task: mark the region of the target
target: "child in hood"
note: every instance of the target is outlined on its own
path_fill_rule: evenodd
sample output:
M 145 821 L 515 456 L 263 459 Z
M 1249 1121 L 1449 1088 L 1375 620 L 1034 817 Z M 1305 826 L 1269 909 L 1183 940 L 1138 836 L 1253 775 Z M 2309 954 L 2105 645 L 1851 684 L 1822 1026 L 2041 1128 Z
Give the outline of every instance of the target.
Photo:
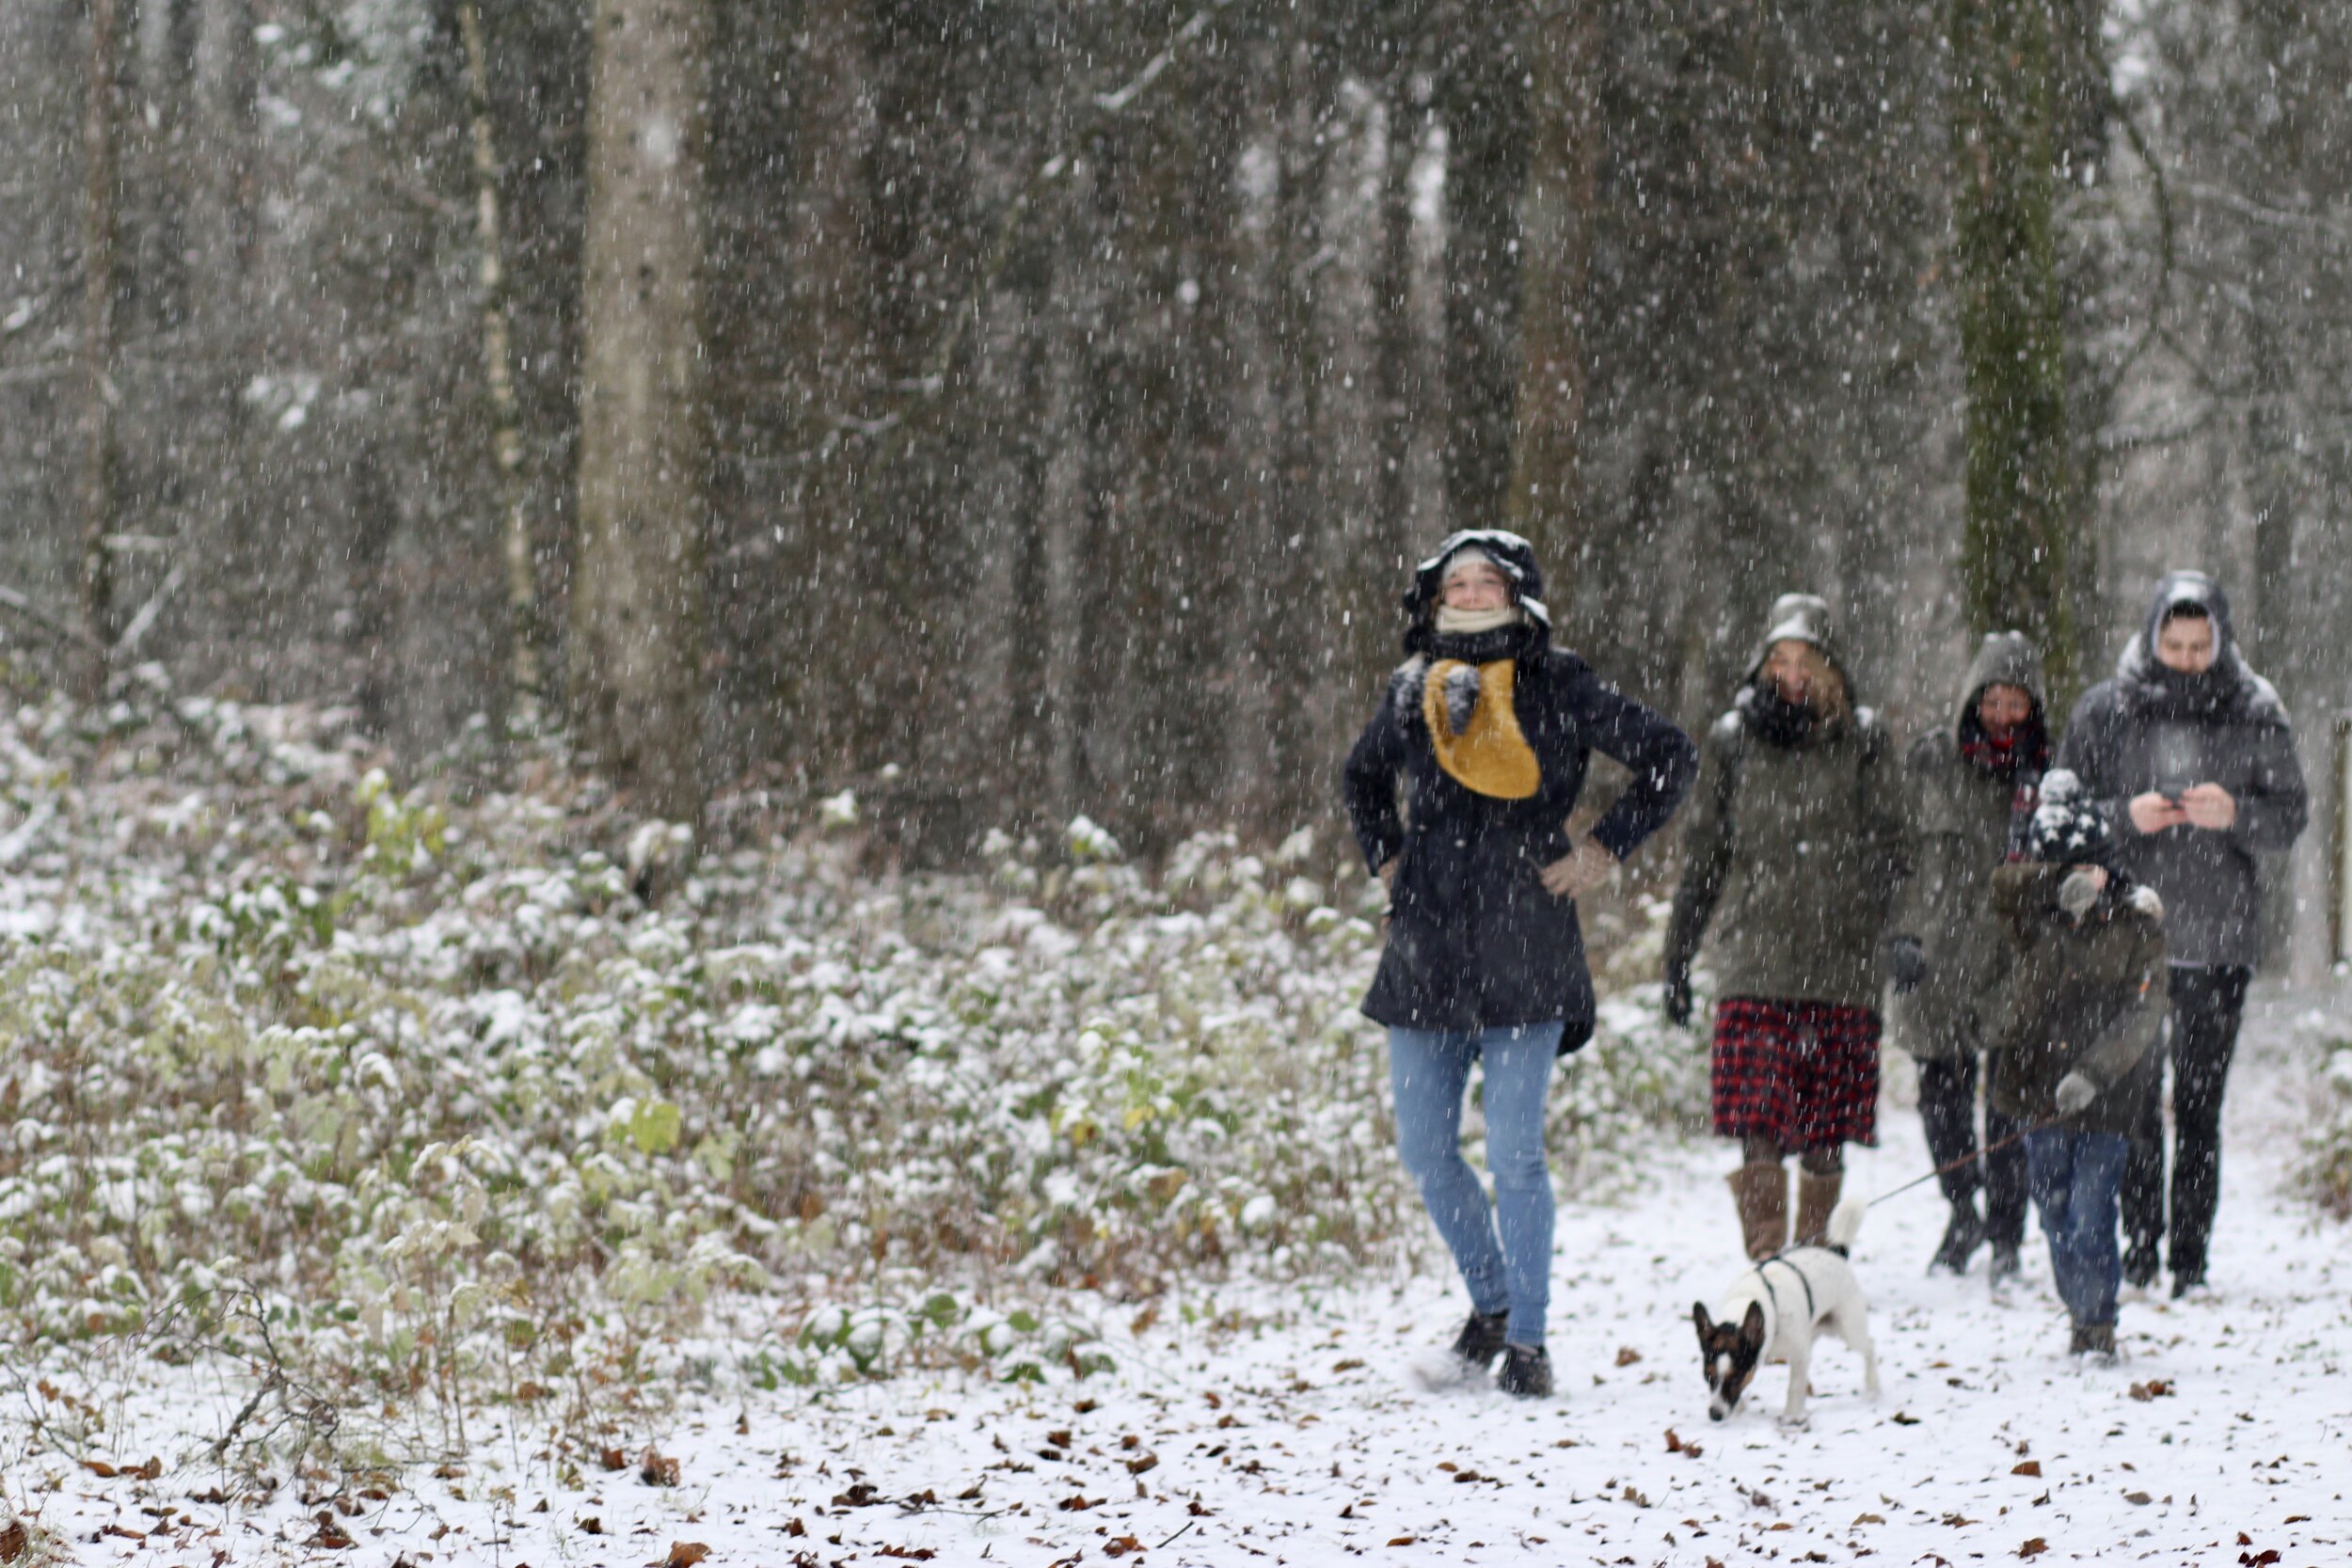
M 2114 833 L 2105 813 L 2068 770 L 2047 773 L 2024 843 L 2025 860 L 1999 867 L 1992 878 L 1992 904 L 2015 952 L 2005 1018 L 1994 1042 L 1993 1102 L 2001 1112 L 2035 1129 L 2025 1136 L 2029 1187 L 2050 1250 L 2056 1285 L 2072 1319 L 2071 1354 L 2112 1361 L 2122 1266 L 2118 1239 L 2118 1194 L 2147 1076 L 2159 1068 L 2154 1047 L 2166 1008 L 2167 957 L 2161 900 L 2108 865 Z

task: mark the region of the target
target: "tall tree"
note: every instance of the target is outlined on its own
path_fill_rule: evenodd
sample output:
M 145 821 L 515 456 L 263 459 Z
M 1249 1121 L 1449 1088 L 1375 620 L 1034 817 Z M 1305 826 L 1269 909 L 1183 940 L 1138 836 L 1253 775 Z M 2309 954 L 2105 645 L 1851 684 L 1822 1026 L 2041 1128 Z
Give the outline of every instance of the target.
M 94 702 L 103 694 L 114 627 L 114 578 L 109 535 L 115 531 L 114 437 L 113 420 L 118 289 L 117 256 L 119 207 L 118 140 L 123 41 L 119 0 L 89 0 L 89 35 L 83 126 L 84 183 L 81 258 L 83 308 L 81 353 L 80 467 L 79 471 L 81 696 Z
M 1585 417 L 1587 360 L 1584 327 L 1600 147 L 1597 108 L 1599 20 L 1595 0 L 1536 0 L 1530 28 L 1532 139 L 1519 218 L 1521 252 L 1518 308 L 1518 370 L 1510 490 L 1505 514 L 1547 559 L 1564 563 L 1576 545 L 1582 497 L 1580 445 Z
M 698 279 L 704 226 L 702 184 L 706 18 L 702 0 L 595 0 L 592 23 L 579 530 L 571 599 L 576 641 L 574 703 L 607 768 L 640 789 L 650 807 L 675 819 L 698 817 L 703 798 L 699 742 L 703 718 L 703 538 L 707 450 Z
M 530 514 L 520 409 L 514 374 L 513 333 L 505 253 L 503 203 L 499 184 L 501 166 L 491 105 L 488 53 L 478 0 L 458 0 L 457 20 L 466 66 L 475 209 L 476 272 L 481 294 L 481 355 L 492 428 L 490 447 L 496 476 L 505 580 L 508 703 L 517 707 L 536 701 L 542 687 L 536 545 Z
M 2054 217 L 2056 164 L 2053 17 L 2047 0 L 1952 0 L 1949 24 L 1954 73 L 1950 114 L 1955 161 L 1961 343 L 1967 397 L 1964 528 L 1960 570 L 1970 623 L 1979 631 L 2013 627 L 2033 636 L 2046 650 L 2056 688 L 2070 692 L 2080 669 L 2068 566 L 2079 546 L 2078 490 L 2070 474 L 2064 344 Z
M 1453 15 L 1457 26 L 1439 63 L 1437 106 L 1448 137 L 1446 194 L 1446 487 L 1451 527 L 1493 526 L 1503 517 L 1512 465 L 1510 446 L 1518 372 L 1516 345 L 1519 295 L 1518 203 L 1525 182 L 1528 153 L 1526 63 L 1521 50 L 1524 0 L 1500 0 L 1493 5 L 1474 4 Z

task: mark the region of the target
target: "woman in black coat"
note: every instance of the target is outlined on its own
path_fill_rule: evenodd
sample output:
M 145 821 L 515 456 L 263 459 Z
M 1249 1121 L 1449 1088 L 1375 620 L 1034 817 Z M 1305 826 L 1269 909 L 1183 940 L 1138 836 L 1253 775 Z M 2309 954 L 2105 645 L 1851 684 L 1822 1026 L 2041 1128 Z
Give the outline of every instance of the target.
M 1452 1350 L 1465 1372 L 1505 1355 L 1498 1385 L 1515 1395 L 1549 1394 L 1552 1378 L 1544 1343 L 1554 1209 L 1541 1132 L 1552 1062 L 1590 1039 L 1596 1006 L 1574 900 L 1670 817 L 1696 771 L 1696 748 L 1674 723 L 1609 688 L 1576 654 L 1552 647 L 1539 569 L 1525 539 L 1501 531 L 1467 531 L 1451 535 L 1417 570 L 1405 600 L 1407 654 L 1345 764 L 1345 801 L 1369 868 L 1390 885 L 1389 940 L 1363 1011 L 1388 1027 L 1401 1153 L 1462 1274 L 1473 1308 Z M 1632 781 L 1582 845 L 1571 842 L 1566 828 L 1596 749 L 1630 768 Z M 1461 1105 L 1473 1060 L 1484 1066 L 1488 1159 L 1499 1196 L 1493 1209 L 1458 1148 Z

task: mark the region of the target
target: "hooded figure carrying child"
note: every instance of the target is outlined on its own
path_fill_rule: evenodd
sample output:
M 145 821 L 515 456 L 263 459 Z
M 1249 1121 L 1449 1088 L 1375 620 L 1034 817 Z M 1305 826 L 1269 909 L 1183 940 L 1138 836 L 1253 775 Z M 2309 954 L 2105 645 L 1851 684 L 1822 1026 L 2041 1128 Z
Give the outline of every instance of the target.
M 1979 1243 L 1993 1243 L 1988 1275 L 1996 1284 L 2016 1274 L 2027 1204 L 2025 1155 L 2007 1118 L 1989 1106 L 1981 1143 L 1977 1132 L 1979 1060 L 1997 1018 L 2010 958 L 2003 925 L 1987 907 L 1986 885 L 1991 871 L 2013 856 L 2015 832 L 2029 818 L 2051 752 L 2041 657 L 2030 640 L 2014 631 L 1986 635 L 1963 677 L 1950 721 L 1918 736 L 1906 752 L 1903 795 L 1910 817 L 1912 870 L 1898 901 L 1889 955 L 1894 994 L 1887 1013 L 1891 1037 L 1918 1063 L 1920 1116 L 1951 1216 L 1930 1266 L 1961 1275 Z
M 2106 814 L 2069 770 L 2056 769 L 2044 776 L 2020 862 L 2003 865 L 1992 877 L 1992 905 L 2013 948 L 2005 1015 L 1993 1039 L 1992 1103 L 2004 1115 L 2033 1129 L 2025 1135 L 2029 1186 L 2050 1250 L 2056 1285 L 2073 1321 L 2069 1354 L 2112 1361 L 2122 1266 L 2118 1237 L 2119 1192 L 2167 1008 L 2167 957 L 2162 903 L 2154 892 L 2109 866 L 2115 836 Z

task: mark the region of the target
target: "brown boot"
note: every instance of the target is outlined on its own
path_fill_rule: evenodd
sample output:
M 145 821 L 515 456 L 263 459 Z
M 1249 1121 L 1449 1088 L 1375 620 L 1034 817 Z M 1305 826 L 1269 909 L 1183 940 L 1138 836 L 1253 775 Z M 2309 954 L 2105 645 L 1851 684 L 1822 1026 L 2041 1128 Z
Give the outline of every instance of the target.
M 1745 1164 L 1726 1177 L 1738 1209 L 1745 1251 L 1752 1260 L 1763 1260 L 1786 1249 L 1788 1233 L 1788 1194 L 1787 1175 L 1779 1164 Z
M 1800 1246 L 1821 1246 L 1827 1244 L 1827 1227 L 1842 1191 L 1842 1171 L 1822 1175 L 1800 1169 L 1797 1180 L 1798 1193 L 1794 1244 Z

